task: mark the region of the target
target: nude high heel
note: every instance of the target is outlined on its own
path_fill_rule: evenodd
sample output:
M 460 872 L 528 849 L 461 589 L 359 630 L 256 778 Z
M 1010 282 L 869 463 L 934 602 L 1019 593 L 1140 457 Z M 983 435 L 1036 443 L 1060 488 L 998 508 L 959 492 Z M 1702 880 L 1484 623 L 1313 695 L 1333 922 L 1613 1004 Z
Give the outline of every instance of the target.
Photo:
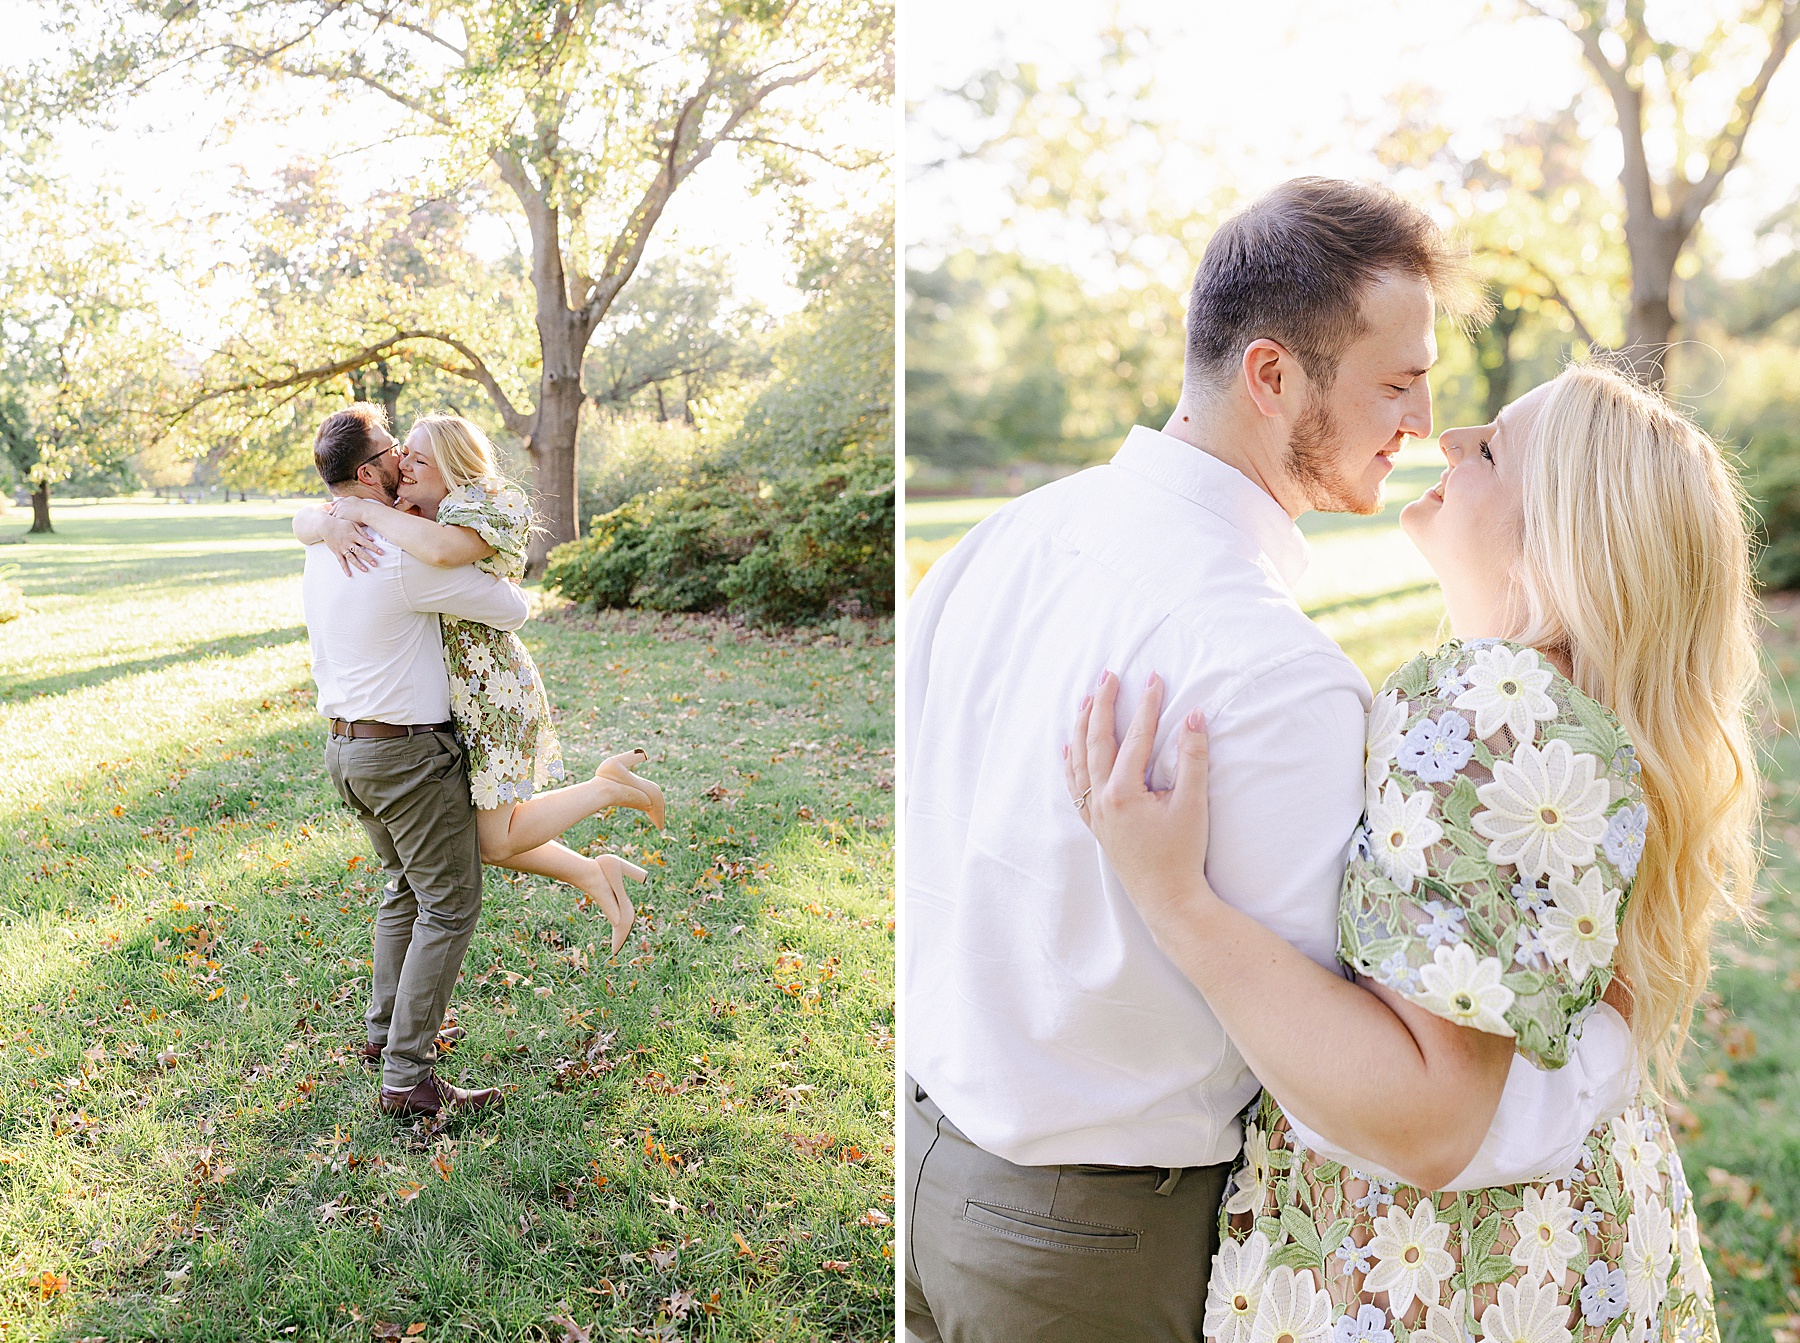
M 624 946 L 635 920 L 635 908 L 625 891 L 622 878 L 628 878 L 641 884 L 647 881 L 648 873 L 645 869 L 612 854 L 601 854 L 594 859 L 600 868 L 617 911 L 605 911 L 613 926 L 612 954 L 616 955 Z
M 632 772 L 630 764 L 648 761 L 648 755 L 641 747 L 609 758 L 596 767 L 593 777 L 605 779 L 637 794 L 637 798 L 612 804 L 639 810 L 645 812 L 656 829 L 662 830 L 666 816 L 666 809 L 663 791 L 657 784 Z

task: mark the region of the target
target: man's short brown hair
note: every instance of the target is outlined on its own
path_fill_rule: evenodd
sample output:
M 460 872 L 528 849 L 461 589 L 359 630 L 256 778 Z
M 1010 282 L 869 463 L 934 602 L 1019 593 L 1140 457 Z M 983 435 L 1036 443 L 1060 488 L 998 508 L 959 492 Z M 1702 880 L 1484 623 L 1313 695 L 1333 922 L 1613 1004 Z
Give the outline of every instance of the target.
M 1218 388 L 1231 378 L 1246 346 L 1262 337 L 1278 342 L 1298 359 L 1308 377 L 1323 388 L 1330 385 L 1343 351 L 1365 330 L 1360 310 L 1363 293 L 1382 275 L 1394 272 L 1415 275 L 1429 284 L 1440 311 L 1459 318 L 1473 317 L 1486 308 L 1465 254 L 1451 245 L 1426 213 L 1383 188 L 1318 177 L 1301 177 L 1280 185 L 1220 226 L 1208 244 L 1194 280 L 1188 305 L 1185 383 L 1191 388 Z
M 384 408 L 376 403 L 357 402 L 326 417 L 317 431 L 314 453 L 315 466 L 327 486 L 345 484 L 355 479 L 358 467 L 376 452 L 371 433 L 376 428 L 389 429 Z

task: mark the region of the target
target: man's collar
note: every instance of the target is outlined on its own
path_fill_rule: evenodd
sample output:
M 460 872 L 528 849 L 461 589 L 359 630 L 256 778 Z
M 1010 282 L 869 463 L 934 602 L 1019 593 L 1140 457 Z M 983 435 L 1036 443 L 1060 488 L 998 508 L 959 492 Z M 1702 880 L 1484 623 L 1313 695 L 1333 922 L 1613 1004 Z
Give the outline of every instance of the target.
M 1134 426 L 1111 463 L 1187 499 L 1244 532 L 1266 554 L 1285 584 L 1292 590 L 1304 573 L 1310 560 L 1310 547 L 1283 508 L 1247 476 L 1201 449 L 1148 427 Z

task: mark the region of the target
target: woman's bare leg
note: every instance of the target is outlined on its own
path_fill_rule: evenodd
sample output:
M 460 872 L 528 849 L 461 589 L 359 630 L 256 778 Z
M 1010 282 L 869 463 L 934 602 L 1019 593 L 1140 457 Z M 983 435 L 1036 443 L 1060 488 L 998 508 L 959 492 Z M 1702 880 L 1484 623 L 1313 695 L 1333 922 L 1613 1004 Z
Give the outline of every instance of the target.
M 611 777 L 600 775 L 553 790 L 541 792 L 525 802 L 504 803 L 497 807 L 477 810 L 482 861 L 496 865 L 552 841 L 577 822 L 608 808 L 623 806 L 643 809 L 643 793 L 635 787 Z
M 490 864 L 552 878 L 579 889 L 594 899 L 613 927 L 612 951 L 616 953 L 623 945 L 634 920 L 635 911 L 624 889 L 623 879 L 628 878 L 641 883 L 648 879 L 646 870 L 609 853 L 592 859 L 579 854 L 556 842 L 550 842 L 503 860 L 487 860 Z

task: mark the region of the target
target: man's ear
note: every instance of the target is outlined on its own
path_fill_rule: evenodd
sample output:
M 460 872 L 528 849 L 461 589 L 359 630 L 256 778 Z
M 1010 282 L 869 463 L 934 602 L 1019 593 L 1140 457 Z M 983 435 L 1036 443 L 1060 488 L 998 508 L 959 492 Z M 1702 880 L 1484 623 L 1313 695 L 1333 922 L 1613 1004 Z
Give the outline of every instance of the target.
M 1245 348 L 1241 363 L 1241 374 L 1245 388 L 1256 407 L 1267 419 L 1295 419 L 1303 400 L 1305 375 L 1294 356 L 1279 343 L 1269 338 L 1257 338 Z

